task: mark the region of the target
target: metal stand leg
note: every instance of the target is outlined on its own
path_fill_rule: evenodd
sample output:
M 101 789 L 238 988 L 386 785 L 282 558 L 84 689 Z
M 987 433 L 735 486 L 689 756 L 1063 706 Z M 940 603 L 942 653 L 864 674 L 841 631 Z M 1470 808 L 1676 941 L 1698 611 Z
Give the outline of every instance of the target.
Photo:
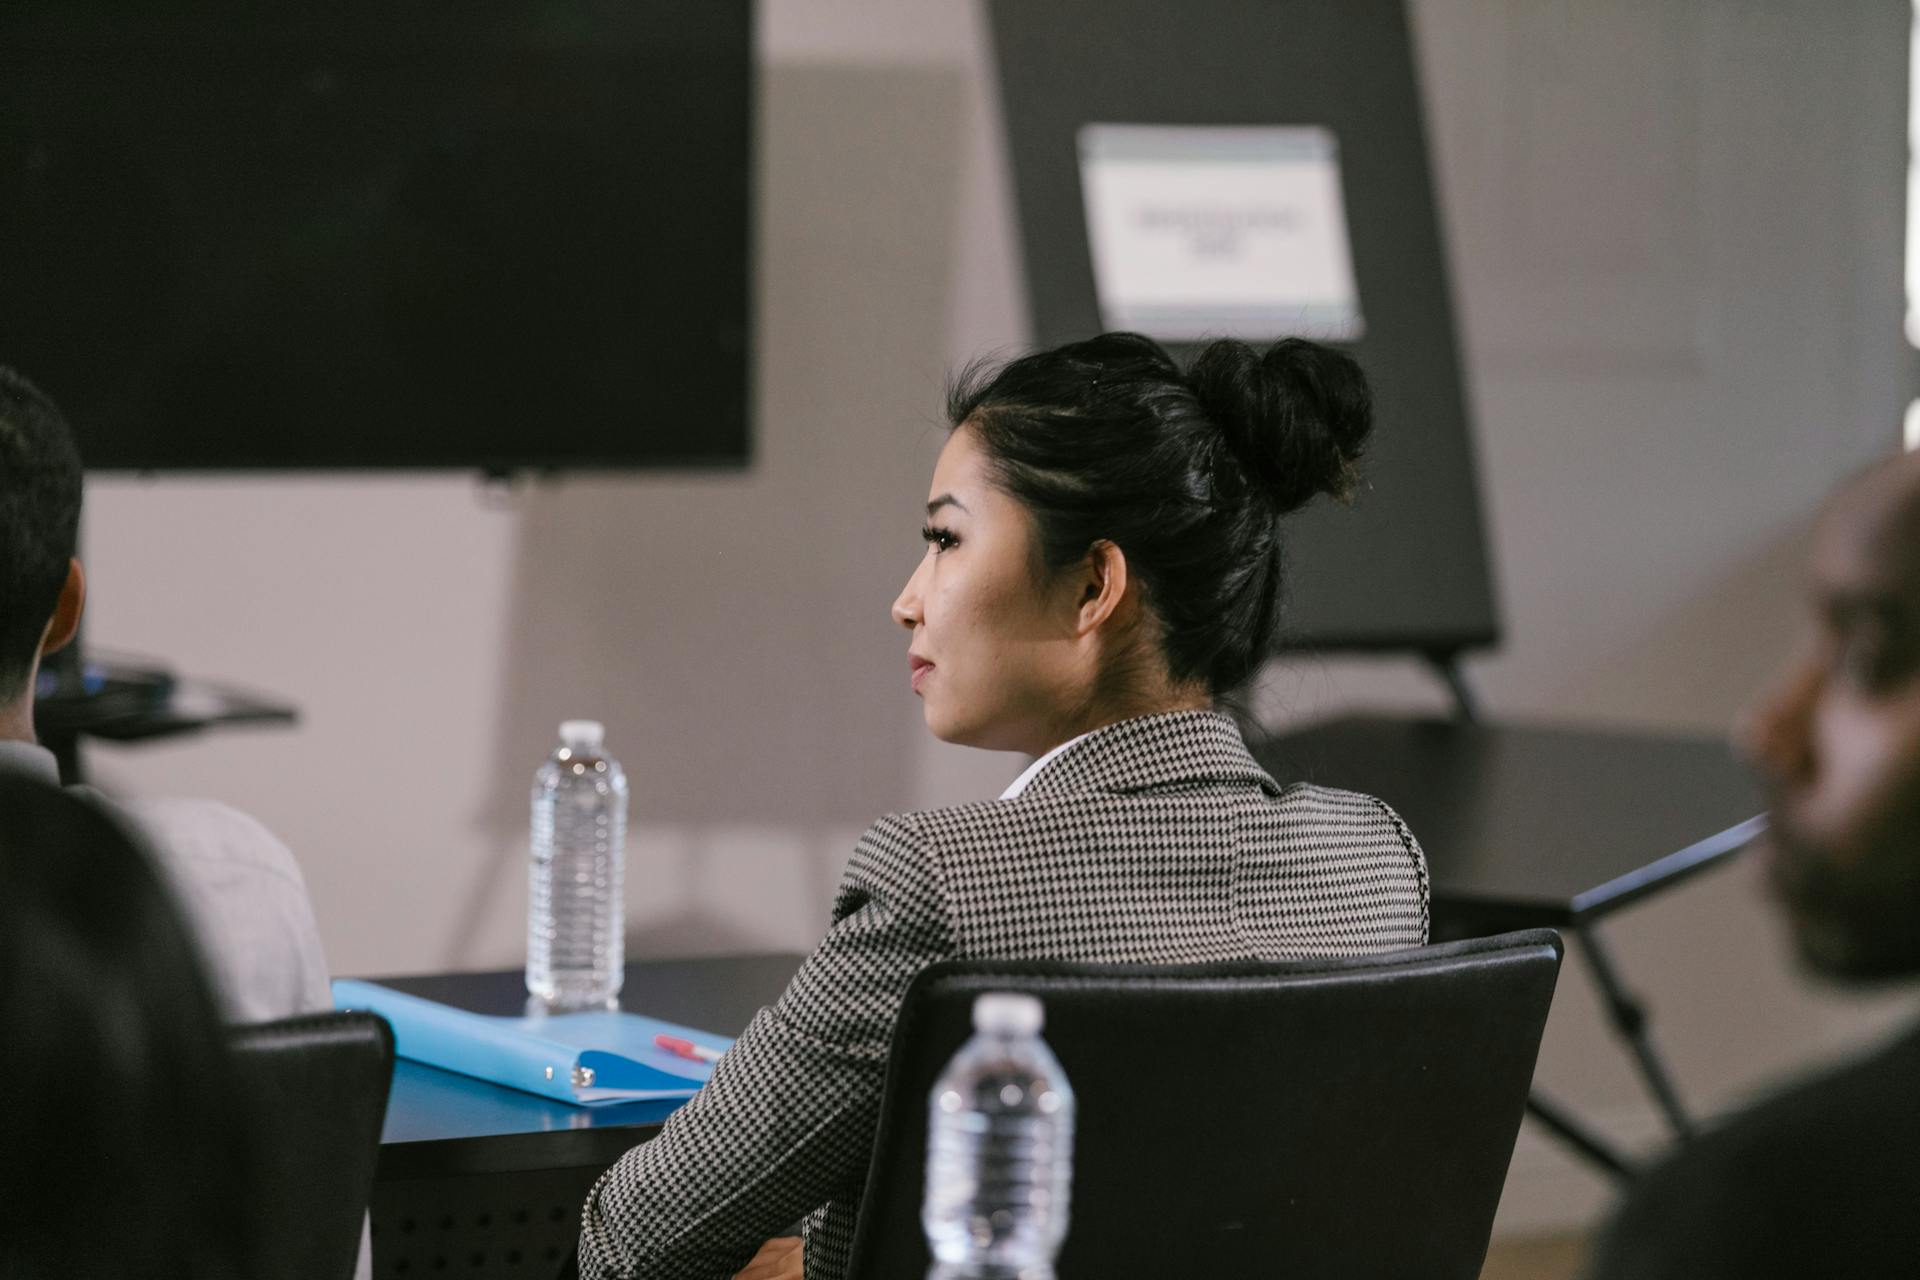
M 1596 931 L 1589 925 L 1570 930 L 1578 940 L 1612 1026 L 1634 1054 L 1643 1082 L 1663 1113 L 1678 1142 L 1692 1138 L 1695 1128 L 1650 1037 L 1645 1006 L 1623 983 L 1609 953 Z M 1638 1174 L 1635 1165 L 1615 1145 L 1603 1138 L 1549 1096 L 1536 1089 L 1528 1095 L 1528 1112 L 1580 1155 L 1620 1182 L 1630 1181 Z
M 1637 1172 L 1633 1165 L 1609 1142 L 1592 1131 L 1568 1112 L 1556 1101 L 1536 1088 L 1530 1092 L 1527 1101 L 1527 1111 L 1549 1130 L 1589 1160 L 1622 1182 L 1631 1181 Z
M 68 787 L 83 785 L 86 781 L 77 734 L 49 735 L 43 738 L 43 745 L 54 754 L 61 784 Z
M 1622 983 L 1607 951 L 1596 931 L 1590 926 L 1574 929 L 1615 1028 L 1633 1051 L 1646 1086 L 1663 1112 L 1677 1140 L 1684 1142 L 1693 1136 L 1694 1126 L 1679 1098 L 1666 1067 L 1654 1046 L 1648 1031 L 1645 1007 Z
M 1478 724 L 1481 719 L 1478 697 L 1466 675 L 1457 652 L 1428 652 L 1425 657 L 1446 686 L 1454 702 L 1455 718 L 1462 724 Z

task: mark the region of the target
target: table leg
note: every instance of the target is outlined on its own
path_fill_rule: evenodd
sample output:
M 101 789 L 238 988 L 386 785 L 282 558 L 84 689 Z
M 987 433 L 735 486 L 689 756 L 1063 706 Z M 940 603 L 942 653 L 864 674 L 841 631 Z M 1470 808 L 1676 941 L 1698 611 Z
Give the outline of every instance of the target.
M 1680 1100 L 1667 1068 L 1656 1050 L 1647 1027 L 1647 1013 L 1644 1005 L 1622 982 L 1607 950 L 1597 932 L 1591 925 L 1573 929 L 1614 1027 L 1634 1053 L 1644 1082 L 1665 1116 L 1677 1140 L 1684 1142 L 1693 1136 L 1694 1126 Z
M 1594 1132 L 1548 1095 L 1536 1088 L 1528 1093 L 1527 1111 L 1551 1132 L 1586 1158 L 1622 1182 L 1631 1181 L 1637 1171 L 1624 1155 L 1611 1143 Z

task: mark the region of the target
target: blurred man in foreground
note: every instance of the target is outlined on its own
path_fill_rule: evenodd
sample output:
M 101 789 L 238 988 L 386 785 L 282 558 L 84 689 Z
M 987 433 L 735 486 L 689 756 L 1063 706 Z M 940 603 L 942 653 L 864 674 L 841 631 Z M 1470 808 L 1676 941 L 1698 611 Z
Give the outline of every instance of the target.
M 1810 571 L 1816 636 L 1740 732 L 1740 746 L 1764 775 L 1770 794 L 1769 871 L 1803 960 L 1819 973 L 1847 982 L 1879 982 L 1920 977 L 1920 453 L 1878 466 L 1841 489 L 1820 522 Z M 1698 1280 L 1791 1276 L 1828 1280 L 1920 1274 L 1920 1030 L 1917 1026 L 1871 1055 L 1772 1097 L 1687 1146 L 1638 1182 L 1599 1249 L 1595 1280 Z
M 197 800 L 134 801 L 120 808 L 156 851 L 173 891 L 185 907 L 216 976 L 225 1015 L 232 1021 L 258 1021 L 332 1007 L 326 965 L 306 887 L 291 852 L 259 822 L 222 804 Z M 54 755 L 35 741 L 33 706 L 41 661 L 70 643 L 78 629 L 86 595 L 84 574 L 75 555 L 82 495 L 82 466 L 72 434 L 54 403 L 19 373 L 0 365 L 0 772 L 23 773 L 54 785 L 60 780 Z

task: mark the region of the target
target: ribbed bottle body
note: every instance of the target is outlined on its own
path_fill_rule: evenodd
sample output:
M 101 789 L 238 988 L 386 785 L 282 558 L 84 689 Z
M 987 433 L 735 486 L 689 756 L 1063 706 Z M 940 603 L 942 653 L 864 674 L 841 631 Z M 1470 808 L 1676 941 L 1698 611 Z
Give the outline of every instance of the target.
M 627 784 L 622 768 L 595 743 L 564 744 L 536 773 L 531 808 L 526 982 L 530 993 L 554 1009 L 602 1006 L 618 995 L 624 975 L 624 841 L 628 802 Z

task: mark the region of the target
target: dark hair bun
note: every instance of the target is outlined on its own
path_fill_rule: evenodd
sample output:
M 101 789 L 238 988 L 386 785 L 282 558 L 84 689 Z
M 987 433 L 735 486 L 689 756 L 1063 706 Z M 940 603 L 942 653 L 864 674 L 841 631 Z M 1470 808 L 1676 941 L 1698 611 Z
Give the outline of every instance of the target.
M 1366 378 L 1357 363 L 1344 353 L 1305 339 L 1287 338 L 1260 352 L 1242 341 L 1224 338 L 1206 346 L 1187 373 L 1200 405 L 1224 433 L 1231 448 L 1258 487 L 1267 492 L 1281 512 L 1292 511 L 1321 493 L 1348 498 L 1357 478 L 1357 464 L 1372 430 L 1372 401 Z

